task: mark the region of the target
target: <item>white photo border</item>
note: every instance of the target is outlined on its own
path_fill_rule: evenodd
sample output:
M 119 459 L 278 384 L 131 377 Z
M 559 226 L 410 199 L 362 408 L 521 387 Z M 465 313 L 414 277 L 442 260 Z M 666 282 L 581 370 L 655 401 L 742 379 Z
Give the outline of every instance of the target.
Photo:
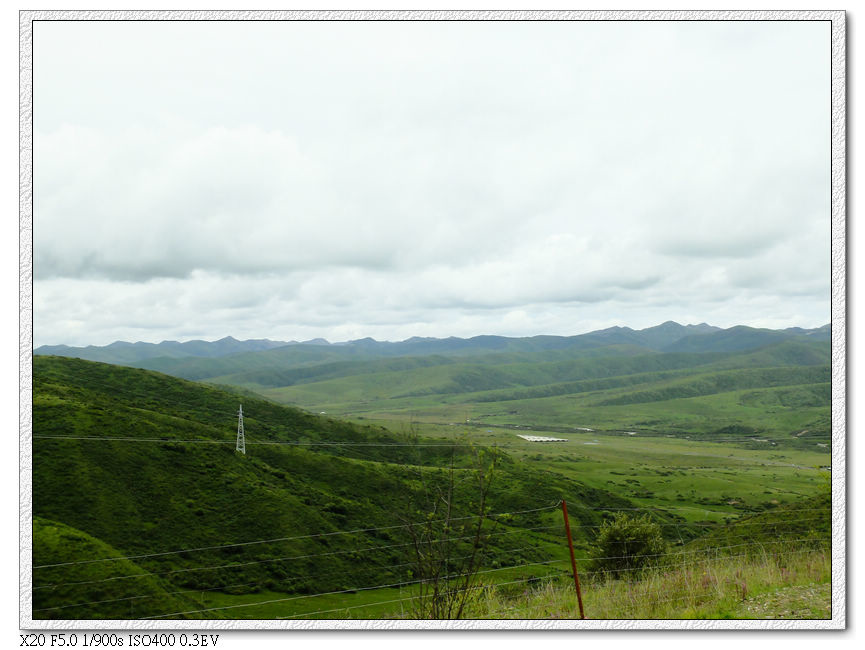
M 441 11 L 356 11 L 260 11 L 192 10 L 24 11 L 19 12 L 19 376 L 19 619 L 20 629 L 213 630 L 594 630 L 839 630 L 846 629 L 847 527 L 846 422 L 847 414 L 846 359 L 846 287 L 846 14 L 842 11 L 648 11 Z M 32 398 L 33 298 L 33 27 L 34 21 L 145 21 L 166 21 L 466 21 L 827 21 L 831 23 L 831 250 L 832 424 L 832 515 L 832 618 L 819 620 L 471 620 L 442 621 L 402 620 L 197 620 L 175 621 L 105 620 L 33 620 L 32 615 Z

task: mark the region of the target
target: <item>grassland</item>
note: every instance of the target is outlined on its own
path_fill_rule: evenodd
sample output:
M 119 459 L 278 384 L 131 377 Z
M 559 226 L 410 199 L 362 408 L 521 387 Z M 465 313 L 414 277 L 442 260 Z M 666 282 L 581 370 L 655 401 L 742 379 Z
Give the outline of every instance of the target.
M 640 580 L 599 582 L 589 580 L 584 583 L 584 611 L 589 619 L 826 619 L 831 618 L 830 593 L 830 561 L 826 552 L 806 550 L 744 559 L 724 558 L 718 561 L 697 563 L 644 576 Z M 579 619 L 579 608 L 573 584 L 560 578 L 506 592 L 493 587 L 483 592 L 469 613 L 469 618 L 548 619 Z
M 376 356 L 373 345 L 355 351 L 279 349 L 215 359 L 174 359 L 169 362 L 202 380 L 197 384 L 152 372 L 70 359 L 39 357 L 34 361 L 34 564 L 47 565 L 84 557 L 89 563 L 40 569 L 34 575 L 34 616 L 52 618 L 166 617 L 171 618 L 398 618 L 414 616 L 417 576 L 406 521 L 423 521 L 453 470 L 457 479 L 452 498 L 459 515 L 472 511 L 475 453 L 482 449 L 499 459 L 489 505 L 491 513 L 523 512 L 494 521 L 469 614 L 478 617 L 574 617 L 567 550 L 557 502 L 568 500 L 579 562 L 597 555 L 592 541 L 602 521 L 616 511 L 648 512 L 676 553 L 707 561 L 707 567 L 676 566 L 620 584 L 587 576 L 587 601 L 595 617 L 745 617 L 788 606 L 798 616 L 823 616 L 828 558 L 791 541 L 815 536 L 807 517 L 827 512 L 829 401 L 828 348 L 825 343 L 746 331 L 768 345 L 741 350 L 728 334 L 706 352 L 686 340 L 681 351 L 653 352 L 626 340 L 604 348 L 557 350 L 538 340 L 527 348 L 419 356 Z M 747 554 L 708 563 L 708 550 L 736 546 L 763 540 L 763 555 Z M 245 457 L 232 450 L 237 403 L 244 403 L 249 452 Z M 532 443 L 518 437 L 520 433 L 564 437 L 565 443 Z M 454 557 L 469 550 L 462 540 L 451 548 Z M 131 557 L 100 566 L 89 559 Z M 431 344 L 420 340 L 407 347 L 414 352 Z M 677 602 L 656 602 L 660 590 Z M 747 589 L 733 583 L 744 574 Z
M 830 433 L 829 407 L 831 391 L 827 343 L 785 340 L 754 350 L 718 352 L 623 353 L 619 346 L 605 356 L 597 349 L 592 356 L 563 355 L 557 361 L 541 356 L 530 361 L 522 354 L 493 353 L 466 358 L 445 356 L 368 360 L 249 371 L 206 377 L 206 382 L 244 387 L 273 401 L 360 422 L 366 420 L 436 424 L 460 423 L 565 432 L 587 428 L 606 433 L 635 431 L 643 435 L 669 435 L 719 441 L 768 439 L 770 444 L 814 450 L 826 449 Z
M 65 545 L 42 543 L 51 527 L 35 526 L 34 564 L 43 567 L 35 573 L 34 606 L 45 618 L 60 614 L 89 618 L 101 612 L 113 617 L 117 599 L 131 599 L 143 606 L 157 587 L 166 593 L 221 591 L 226 597 L 268 591 L 295 594 L 321 593 L 405 581 L 411 570 L 413 545 L 404 524 L 427 519 L 432 503 L 447 486 L 451 466 L 458 479 L 451 488 L 454 517 L 465 516 L 476 493 L 470 482 L 476 447 L 411 439 L 375 426 L 353 425 L 150 372 L 76 360 L 44 357 L 35 362 L 33 506 L 36 517 L 71 530 Z M 549 558 L 546 532 L 556 521 L 552 508 L 562 495 L 615 507 L 629 506 L 630 501 L 553 473 L 533 471 L 509 457 L 502 457 L 489 503 L 489 513 L 532 511 L 501 523 L 490 535 L 487 562 L 505 565 Z M 234 452 L 234 407 L 242 398 L 247 414 L 248 454 Z M 454 538 L 453 554 L 466 553 L 465 535 L 456 527 L 441 533 Z M 90 561 L 119 554 L 134 559 L 134 567 L 119 561 Z M 600 512 L 586 512 L 579 520 L 588 525 L 600 522 Z M 154 586 L 142 594 L 136 587 L 143 574 Z M 81 564 L 65 565 L 69 555 L 81 558 Z M 139 617 L 149 612 L 138 606 Z
M 585 612 L 592 619 L 653 618 L 827 618 L 829 614 L 830 557 L 827 548 L 829 525 L 828 496 L 824 489 L 815 496 L 810 509 L 796 504 L 706 527 L 703 535 L 689 542 L 682 540 L 652 567 L 614 579 L 607 571 L 593 569 L 590 558 L 598 551 L 590 546 L 577 551 Z M 171 602 L 161 590 L 131 599 L 117 598 L 118 618 L 132 617 L 137 608 L 152 619 L 175 618 L 298 619 L 302 618 L 395 619 L 413 618 L 416 614 L 417 591 L 410 578 L 390 587 L 358 586 L 317 594 L 294 593 L 263 588 L 245 592 L 228 588 L 175 591 Z M 478 573 L 472 587 L 466 618 L 579 618 L 579 611 L 565 546 L 560 543 L 550 559 L 513 567 L 486 567 Z M 561 542 L 560 532 L 549 534 L 550 542 Z

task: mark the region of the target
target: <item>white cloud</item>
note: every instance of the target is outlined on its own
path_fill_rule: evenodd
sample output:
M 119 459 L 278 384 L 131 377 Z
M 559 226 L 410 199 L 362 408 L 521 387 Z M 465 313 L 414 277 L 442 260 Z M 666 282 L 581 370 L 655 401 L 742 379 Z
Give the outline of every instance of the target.
M 115 338 L 252 337 L 286 338 L 435 335 L 572 333 L 610 324 L 646 326 L 670 319 L 735 324 L 819 325 L 828 320 L 829 238 L 828 29 L 817 23 L 543 23 L 39 23 L 36 32 L 34 262 L 36 343 L 105 343 Z

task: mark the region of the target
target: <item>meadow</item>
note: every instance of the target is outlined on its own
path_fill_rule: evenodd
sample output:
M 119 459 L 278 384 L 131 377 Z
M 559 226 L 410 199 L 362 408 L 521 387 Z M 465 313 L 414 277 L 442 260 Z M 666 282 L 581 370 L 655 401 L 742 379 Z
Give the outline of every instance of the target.
M 470 556 L 475 564 L 462 617 L 577 617 L 560 501 L 567 500 L 576 557 L 586 584 L 586 604 L 594 618 L 823 617 L 828 605 L 829 368 L 827 343 L 792 334 L 723 331 L 711 344 L 662 340 L 669 327 L 649 342 L 683 349 L 663 351 L 641 347 L 636 333 L 610 345 L 554 349 L 562 340 L 511 342 L 485 338 L 478 350 L 453 340 L 446 355 L 436 340 L 407 341 L 401 356 L 388 347 L 288 346 L 221 357 L 135 360 L 195 376 L 190 381 L 147 370 L 41 355 L 34 358 L 34 618 L 403 618 L 423 616 L 419 588 L 434 580 L 450 586 Z M 669 547 L 666 564 L 622 581 L 592 570 L 599 530 L 616 512 L 649 517 Z M 233 450 L 239 403 L 246 414 L 247 455 Z M 562 437 L 562 442 L 529 442 L 519 435 Z M 422 548 L 442 561 L 438 568 L 420 560 Z M 767 345 L 742 349 L 741 336 Z

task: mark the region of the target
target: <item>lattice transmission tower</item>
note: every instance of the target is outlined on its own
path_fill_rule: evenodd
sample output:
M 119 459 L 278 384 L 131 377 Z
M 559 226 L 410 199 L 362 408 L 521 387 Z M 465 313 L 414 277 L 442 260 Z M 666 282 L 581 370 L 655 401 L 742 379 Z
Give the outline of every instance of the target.
M 238 451 L 245 455 L 245 438 L 243 420 L 242 403 L 239 408 L 238 417 L 237 439 L 236 444 L 236 451 Z

